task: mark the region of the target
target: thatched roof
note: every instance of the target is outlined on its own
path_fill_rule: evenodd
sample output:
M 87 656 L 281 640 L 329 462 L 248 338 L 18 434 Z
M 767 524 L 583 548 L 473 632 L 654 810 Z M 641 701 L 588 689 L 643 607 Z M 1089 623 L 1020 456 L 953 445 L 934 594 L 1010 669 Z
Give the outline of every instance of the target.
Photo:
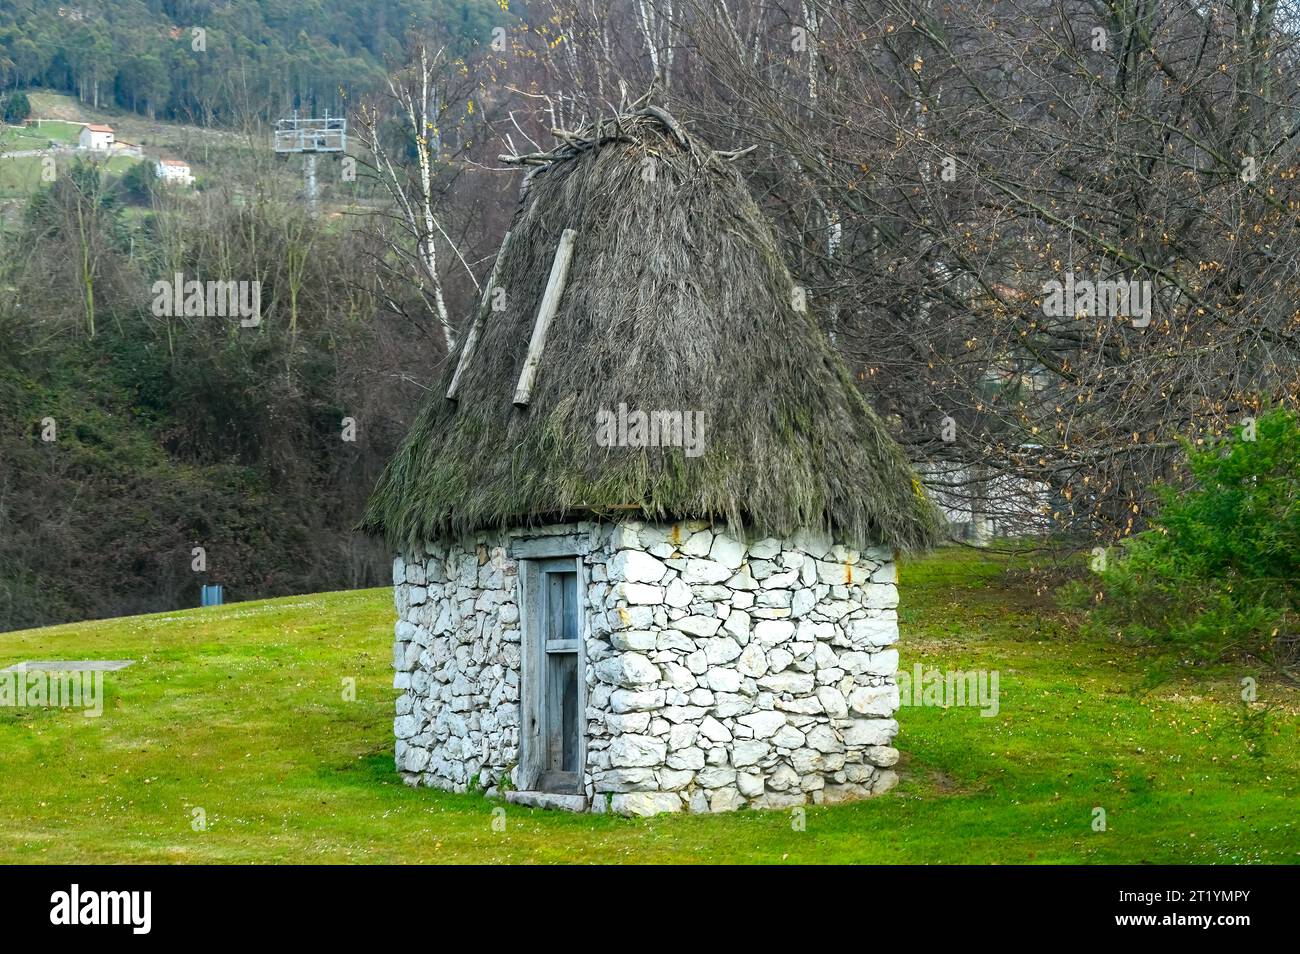
M 727 154 L 711 152 L 663 111 L 649 107 L 562 138 L 555 152 L 514 158 L 531 169 L 491 285 L 504 291 L 504 310 L 480 306 L 478 339 L 462 363 L 468 329 L 370 500 L 361 526 L 400 547 L 450 534 L 578 517 L 724 520 L 735 530 L 785 536 L 798 529 L 831 530 L 845 542 L 916 548 L 934 540 L 938 518 L 902 453 L 865 400 L 810 309 L 796 308 L 793 282 L 763 216 Z M 618 411 L 620 403 L 630 410 L 703 413 L 704 452 L 692 457 L 681 447 L 604 447 L 597 437 L 598 414 Z M 545 290 L 564 230 L 575 230 L 571 262 L 525 407 L 513 403 Z M 455 400 L 445 396 L 460 362 Z

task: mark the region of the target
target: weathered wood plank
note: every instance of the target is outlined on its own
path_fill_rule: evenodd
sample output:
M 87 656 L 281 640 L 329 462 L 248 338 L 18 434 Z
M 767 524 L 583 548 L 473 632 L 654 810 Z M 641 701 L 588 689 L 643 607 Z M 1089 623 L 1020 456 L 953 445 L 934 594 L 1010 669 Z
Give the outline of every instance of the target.
M 584 555 L 590 552 L 592 546 L 589 534 L 567 534 L 514 539 L 510 545 L 511 555 L 516 558 L 529 559 Z
M 577 233 L 572 229 L 565 229 L 562 233 L 539 310 L 535 322 L 528 350 L 513 399 L 514 405 L 527 406 L 530 400 L 534 380 L 543 352 L 549 326 L 557 310 L 564 287 Z
M 520 565 L 519 584 L 519 603 L 522 632 L 521 728 L 521 750 L 517 785 L 521 790 L 533 790 L 544 767 L 542 691 L 544 685 L 543 670 L 546 660 L 541 648 L 544 637 L 539 619 L 544 603 L 541 585 L 543 574 L 535 562 L 525 561 Z
M 581 641 L 578 639 L 559 639 L 551 638 L 546 641 L 544 648 L 544 652 L 549 653 L 566 653 L 570 654 L 579 652 L 581 647 Z
M 460 354 L 455 372 L 446 395 L 448 400 L 456 400 L 462 376 L 474 352 L 490 309 L 490 301 L 495 288 L 511 237 L 511 231 L 506 231 L 495 262 L 484 290 L 475 317 L 468 332 Z

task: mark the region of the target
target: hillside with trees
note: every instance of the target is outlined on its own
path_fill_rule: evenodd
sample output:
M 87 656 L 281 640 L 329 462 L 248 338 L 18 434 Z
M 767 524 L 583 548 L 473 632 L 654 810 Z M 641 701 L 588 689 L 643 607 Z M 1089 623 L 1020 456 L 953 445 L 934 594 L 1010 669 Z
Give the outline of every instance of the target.
M 322 215 L 313 219 L 304 200 L 301 162 L 277 162 L 270 148 L 270 123 L 294 108 L 318 114 L 373 100 L 398 168 L 406 169 L 410 137 L 377 90 L 385 84 L 384 58 L 405 61 L 410 30 L 435 18 L 446 50 L 474 47 L 489 32 L 475 3 L 433 5 L 391 0 L 367 7 L 341 3 L 124 3 L 6 6 L 0 14 L 0 100 L 14 124 L 0 134 L 0 173 L 26 168 L 34 191 L 12 190 L 0 221 L 0 629 L 193 605 L 203 583 L 222 583 L 228 600 L 378 584 L 389 573 L 385 548 L 351 532 L 365 496 L 423 392 L 423 367 L 440 360 L 446 343 L 421 328 L 419 293 L 406 282 L 377 282 L 374 264 L 397 255 L 376 216 L 378 191 L 363 163 L 357 182 L 344 179 L 338 158 L 321 166 Z M 256 328 L 214 317 L 154 314 L 152 285 L 178 273 L 190 278 L 257 281 L 262 299 Z M 146 159 L 50 152 L 51 181 L 43 181 L 38 149 L 80 121 L 106 122 L 146 149 Z M 164 187 L 154 180 L 159 155 L 179 155 L 196 164 L 198 188 Z M 433 180 L 440 195 L 462 176 L 462 167 L 443 163 Z M 207 51 L 192 51 L 186 22 L 206 23 Z M 443 281 L 451 308 L 461 306 L 463 277 Z M 84 50 L 112 49 L 102 62 Z
M 489 19 L 500 12 L 493 0 L 376 0 L 364 4 L 345 0 L 241 0 L 236 4 L 207 0 L 80 0 L 60 5 L 22 1 L 0 5 L 0 91 L 37 88 L 66 92 L 97 108 L 116 107 L 154 117 L 225 125 L 251 115 L 269 120 L 297 107 L 305 112 L 344 111 L 343 97 L 383 86 L 385 64 L 400 60 L 407 31 L 437 27 L 453 40 L 458 52 L 467 51 L 490 35 Z

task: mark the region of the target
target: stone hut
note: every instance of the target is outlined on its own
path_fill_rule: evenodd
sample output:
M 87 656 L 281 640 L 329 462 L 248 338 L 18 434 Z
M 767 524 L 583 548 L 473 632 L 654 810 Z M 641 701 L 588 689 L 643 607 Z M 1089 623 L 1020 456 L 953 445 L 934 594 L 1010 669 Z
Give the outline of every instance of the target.
M 457 791 L 481 789 L 519 803 L 638 815 L 832 803 L 886 791 L 895 781 L 897 591 L 894 553 L 933 541 L 939 521 L 906 460 L 866 401 L 783 263 L 773 235 L 728 153 L 712 151 L 661 108 L 646 105 L 564 136 L 556 150 L 517 158 L 527 169 L 520 205 L 463 339 L 375 489 L 362 527 L 385 535 L 395 549 L 396 768 L 406 782 Z

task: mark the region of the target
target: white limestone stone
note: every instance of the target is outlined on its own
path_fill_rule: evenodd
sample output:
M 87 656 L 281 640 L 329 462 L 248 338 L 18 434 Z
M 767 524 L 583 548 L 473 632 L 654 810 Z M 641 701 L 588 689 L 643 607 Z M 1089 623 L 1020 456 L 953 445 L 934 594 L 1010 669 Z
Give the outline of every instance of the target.
M 745 545 L 725 534 L 719 533 L 714 538 L 709 553 L 709 559 L 728 568 L 733 571 L 739 569 L 745 555 Z
M 713 636 L 721 626 L 721 621 L 714 617 L 699 615 L 691 615 L 675 621 L 671 624 L 673 628 L 686 633 L 691 636 L 699 638 L 705 638 Z
M 734 743 L 731 755 L 733 765 L 740 767 L 758 764 L 771 750 L 770 744 L 761 740 L 741 740 Z
M 779 747 L 792 750 L 797 749 L 803 745 L 805 740 L 805 734 L 793 726 L 788 724 L 781 727 L 772 737 L 772 742 Z
M 699 770 L 705 766 L 705 752 L 701 749 L 694 746 L 671 752 L 666 757 L 666 763 L 669 767 L 680 770 Z
M 898 729 L 898 723 L 892 719 L 853 719 L 845 729 L 843 735 L 845 745 L 851 747 L 888 746 Z
M 732 742 L 732 733 L 720 722 L 711 716 L 706 716 L 699 728 L 699 735 L 713 742 Z
M 659 636 L 654 630 L 621 630 L 611 634 L 611 643 L 615 649 L 626 651 L 643 652 L 652 651 L 659 647 Z
M 864 588 L 864 605 L 869 608 L 897 608 L 899 600 L 897 586 L 892 583 L 869 583 Z
M 765 739 L 775 735 L 778 730 L 787 724 L 787 717 L 783 712 L 768 710 L 741 716 L 736 720 L 751 729 L 755 738 Z
M 641 539 L 640 528 L 628 523 L 616 525 L 611 532 L 610 541 L 610 547 L 614 550 L 620 550 L 628 548 L 636 550 L 647 549 Z
M 643 655 L 633 652 L 624 652 L 599 662 L 596 666 L 597 677 L 604 681 L 628 688 L 635 688 L 657 682 L 660 677 L 659 668 Z
M 824 685 L 817 688 L 817 697 L 826 714 L 834 718 L 842 718 L 846 716 L 848 711 L 847 702 L 843 694 L 834 686 Z
M 844 741 L 829 725 L 820 724 L 815 726 L 806 733 L 806 744 L 811 748 L 823 753 L 834 753 L 843 752 L 845 748 Z
M 813 693 L 816 686 L 816 680 L 812 674 L 787 670 L 783 672 L 769 675 L 758 680 L 758 684 L 762 687 L 777 692 L 805 695 Z
M 689 654 L 684 661 L 686 666 L 691 673 L 697 676 L 704 675 L 708 669 L 708 665 L 707 658 L 703 651 L 698 650 Z
M 726 580 L 732 575 L 732 571 L 723 564 L 708 559 L 689 559 L 681 576 L 682 581 L 688 585 L 703 584 L 715 584 Z
M 736 786 L 741 795 L 751 799 L 761 796 L 764 791 L 764 781 L 762 773 L 736 772 Z
M 782 672 L 791 665 L 794 659 L 794 655 L 787 650 L 778 647 L 771 649 L 768 653 L 768 660 L 769 672 L 776 673 Z
M 709 811 L 716 813 L 734 811 L 745 806 L 746 802 L 744 798 L 737 789 L 726 787 L 714 790 L 710 796 L 709 805 Z
M 808 588 L 802 588 L 794 591 L 791 603 L 791 617 L 797 619 L 806 615 L 812 611 L 816 605 L 816 597 L 814 591 Z
M 741 675 L 753 678 L 761 677 L 767 670 L 767 656 L 759 642 L 751 642 L 741 653 L 735 666 Z
M 690 535 L 679 547 L 680 551 L 688 556 L 695 557 L 704 557 L 709 553 L 713 542 L 712 533 L 707 530 L 701 530 Z
M 855 714 L 885 717 L 891 716 L 899 707 L 899 694 L 898 687 L 894 685 L 873 687 L 859 687 L 852 690 L 848 698 L 848 706 Z
M 627 733 L 644 733 L 650 725 L 651 716 L 649 712 L 616 713 L 610 712 L 604 715 L 605 724 L 616 734 Z
M 630 583 L 646 583 L 657 584 L 665 575 L 667 568 L 660 560 L 641 550 L 629 549 L 620 551 L 609 564 L 608 571 L 618 578 Z
M 618 689 L 611 694 L 610 704 L 614 712 L 619 713 L 638 711 L 656 710 L 662 708 L 664 704 L 664 692 L 660 690 L 650 690 L 634 691 L 627 689 Z
M 795 624 L 787 620 L 763 620 L 754 625 L 753 637 L 766 647 L 775 647 L 789 639 L 795 632 Z
M 623 598 L 631 605 L 659 605 L 663 603 L 665 594 L 664 588 L 656 585 L 631 582 L 625 582 L 620 585 Z
M 710 689 L 716 692 L 736 692 L 740 688 L 742 681 L 741 674 L 735 670 L 718 667 L 714 667 L 706 670 L 704 674 L 705 681 Z
M 698 726 L 688 723 L 682 723 L 674 726 L 670 729 L 668 746 L 670 750 L 679 750 L 694 746 L 700 731 Z
M 738 658 L 742 652 L 742 647 L 733 639 L 726 636 L 702 640 L 703 647 L 708 664 L 715 666 L 722 665 Z
M 667 755 L 666 744 L 661 740 L 652 736 L 630 733 L 625 733 L 616 737 L 609 746 L 610 765 L 622 767 L 654 766 L 663 764 Z
M 727 616 L 722 626 L 723 630 L 740 644 L 745 646 L 749 641 L 752 629 L 752 621 L 747 613 L 739 610 L 732 610 Z
M 610 811 L 625 816 L 640 816 L 647 817 L 662 813 L 679 812 L 684 807 L 681 798 L 675 793 L 637 792 L 615 794 L 610 800 Z
M 664 768 L 660 770 L 657 777 L 659 790 L 670 792 L 680 791 L 688 786 L 696 777 L 696 772 L 689 770 L 676 770 Z
M 674 578 L 667 584 L 665 595 L 665 602 L 673 607 L 682 608 L 689 606 L 693 599 L 692 589 L 679 578 Z
M 865 759 L 872 764 L 881 767 L 891 767 L 899 761 L 900 753 L 895 747 L 883 746 L 869 746 L 864 749 L 863 754 Z
M 760 584 L 762 590 L 787 589 L 795 585 L 799 579 L 799 574 L 797 570 L 788 570 L 765 577 Z
M 881 618 L 864 618 L 850 621 L 844 629 L 855 647 L 865 649 L 888 646 L 897 641 L 898 635 L 897 620 Z

